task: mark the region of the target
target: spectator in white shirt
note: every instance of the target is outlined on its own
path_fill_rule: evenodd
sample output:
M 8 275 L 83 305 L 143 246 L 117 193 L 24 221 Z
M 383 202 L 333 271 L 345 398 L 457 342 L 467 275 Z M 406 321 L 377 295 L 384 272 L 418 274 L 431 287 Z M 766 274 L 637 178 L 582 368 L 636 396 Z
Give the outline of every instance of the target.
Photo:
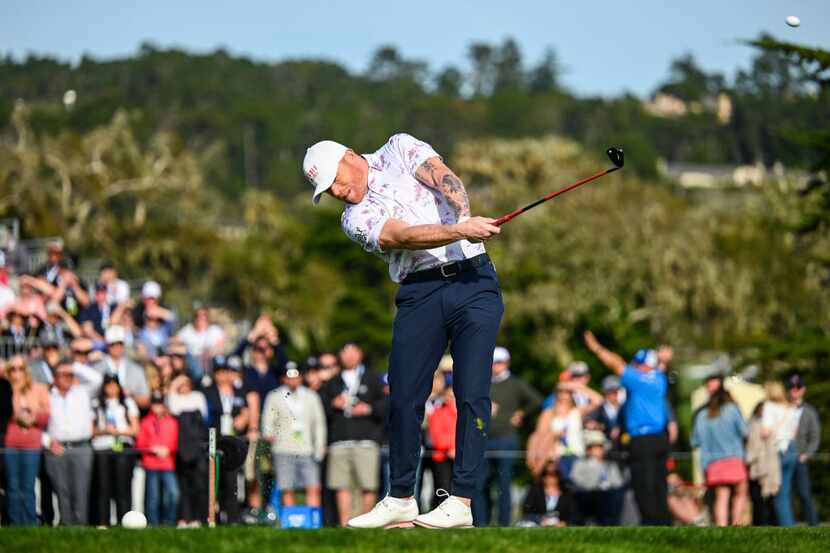
M 132 499 L 131 488 L 133 472 L 136 459 L 132 451 L 139 428 L 139 410 L 135 402 L 130 398 L 125 396 L 117 377 L 113 375 L 106 375 L 94 406 L 94 436 L 93 441 L 95 478 L 94 495 L 96 501 L 93 513 L 96 525 L 110 526 L 111 516 L 111 500 L 115 501 L 118 521 L 131 509 Z
M 90 440 L 93 433 L 93 415 L 90 390 L 90 385 L 80 383 L 75 376 L 76 371 L 91 385 L 100 386 L 101 376 L 95 371 L 80 365 L 76 369 L 71 359 L 62 359 L 58 364 L 55 375 L 55 383 L 50 393 L 50 404 L 51 414 L 43 444 L 49 447 L 45 457 L 46 469 L 58 498 L 61 525 L 86 525 L 88 520 L 88 507 L 93 456 Z
M 794 439 L 797 427 L 797 420 L 794 407 L 788 401 L 784 387 L 780 382 L 766 382 L 765 387 L 767 399 L 764 403 L 762 418 L 762 435 L 765 439 L 774 441 L 779 453 L 781 476 L 781 484 L 779 490 L 774 499 L 774 506 L 778 520 L 780 526 L 788 527 L 794 525 L 795 521 L 792 507 L 791 492 L 793 474 L 796 468 L 797 456 Z
M 223 354 L 225 345 L 225 334 L 220 326 L 211 323 L 209 311 L 207 307 L 202 306 L 197 308 L 194 315 L 194 320 L 183 328 L 177 335 L 187 347 L 188 351 L 202 364 L 203 368 L 207 368 L 212 357 Z
M 107 304 L 121 304 L 128 301 L 130 297 L 130 289 L 127 282 L 119 278 L 117 270 L 112 262 L 106 261 L 100 266 L 99 282 L 105 283 L 107 292 Z
M 302 377 L 295 365 L 288 368 L 284 377 L 282 386 L 270 392 L 266 398 L 263 411 L 263 437 L 271 443 L 278 485 L 281 492 L 284 505 L 294 505 L 294 492 L 298 489 L 304 489 L 308 506 L 320 506 L 321 491 L 319 463 L 322 461 L 326 445 L 326 421 L 325 412 L 319 395 L 302 385 Z

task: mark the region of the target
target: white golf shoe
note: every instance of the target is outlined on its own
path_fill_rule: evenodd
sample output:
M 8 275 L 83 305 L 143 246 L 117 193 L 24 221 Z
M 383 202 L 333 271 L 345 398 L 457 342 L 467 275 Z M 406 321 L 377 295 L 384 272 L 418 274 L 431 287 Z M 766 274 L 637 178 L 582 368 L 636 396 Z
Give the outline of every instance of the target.
M 413 528 L 413 521 L 419 514 L 417 503 L 414 498 L 403 500 L 388 496 L 376 504 L 371 511 L 354 518 L 350 519 L 347 526 L 354 529 L 387 528 Z
M 432 529 L 469 528 L 473 528 L 473 520 L 470 506 L 466 505 L 462 500 L 454 496 L 450 496 L 445 490 L 439 490 L 435 493 L 441 497 L 445 497 L 444 501 L 433 510 L 428 513 L 420 515 L 414 520 L 414 524 L 420 527 Z M 445 495 L 440 495 L 441 491 Z

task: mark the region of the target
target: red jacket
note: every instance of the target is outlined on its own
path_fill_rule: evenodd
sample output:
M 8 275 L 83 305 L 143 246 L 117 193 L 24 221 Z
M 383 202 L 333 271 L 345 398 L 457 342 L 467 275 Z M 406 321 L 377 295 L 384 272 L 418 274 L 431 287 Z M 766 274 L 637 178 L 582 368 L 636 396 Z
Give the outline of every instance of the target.
M 140 427 L 136 440 L 136 447 L 142 450 L 142 465 L 146 470 L 167 471 L 175 470 L 175 462 L 179 432 L 177 419 L 170 415 L 159 418 L 150 413 L 141 420 Z M 155 446 L 165 446 L 170 453 L 165 457 L 159 457 L 149 449 Z
M 442 462 L 448 458 L 448 453 L 455 450 L 455 435 L 457 415 L 455 401 L 444 403 L 433 410 L 428 419 L 428 430 L 432 443 L 433 452 L 432 457 L 435 462 Z

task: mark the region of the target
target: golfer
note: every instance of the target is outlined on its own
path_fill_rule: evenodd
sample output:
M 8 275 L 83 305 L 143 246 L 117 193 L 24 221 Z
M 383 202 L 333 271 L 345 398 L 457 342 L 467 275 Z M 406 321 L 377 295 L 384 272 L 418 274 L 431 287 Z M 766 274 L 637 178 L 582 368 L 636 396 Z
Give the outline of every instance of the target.
M 491 409 L 490 388 L 492 356 L 504 307 L 495 270 L 481 243 L 500 232 L 493 219 L 470 216 L 469 200 L 462 182 L 443 162 L 440 156 L 427 144 L 407 134 L 395 134 L 376 153 L 361 155 L 335 141 L 320 141 L 307 150 L 302 170 L 314 188 L 313 203 L 317 203 L 324 192 L 346 203 L 341 222 L 344 232 L 369 252 L 377 254 L 389 264 L 390 278 L 401 285 L 395 299 L 397 307 L 389 365 L 390 403 L 389 420 L 391 492 L 370 511 L 349 521 L 350 528 L 380 528 L 418 526 L 433 528 L 472 527 L 471 500 L 475 490 L 476 474 L 482 466 Z M 420 516 L 414 496 L 415 477 L 420 455 L 420 430 L 434 372 L 449 343 L 454 363 L 453 383 L 457 407 L 456 450 L 451 491 L 436 509 Z

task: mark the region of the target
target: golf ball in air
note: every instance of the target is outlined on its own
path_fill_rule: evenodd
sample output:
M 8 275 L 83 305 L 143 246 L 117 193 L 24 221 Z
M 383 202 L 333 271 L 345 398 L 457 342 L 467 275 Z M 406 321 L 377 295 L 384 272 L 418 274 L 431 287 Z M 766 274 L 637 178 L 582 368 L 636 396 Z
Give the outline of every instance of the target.
M 800 26 L 800 18 L 794 15 L 791 15 L 786 17 L 786 23 L 791 27 L 796 27 Z

